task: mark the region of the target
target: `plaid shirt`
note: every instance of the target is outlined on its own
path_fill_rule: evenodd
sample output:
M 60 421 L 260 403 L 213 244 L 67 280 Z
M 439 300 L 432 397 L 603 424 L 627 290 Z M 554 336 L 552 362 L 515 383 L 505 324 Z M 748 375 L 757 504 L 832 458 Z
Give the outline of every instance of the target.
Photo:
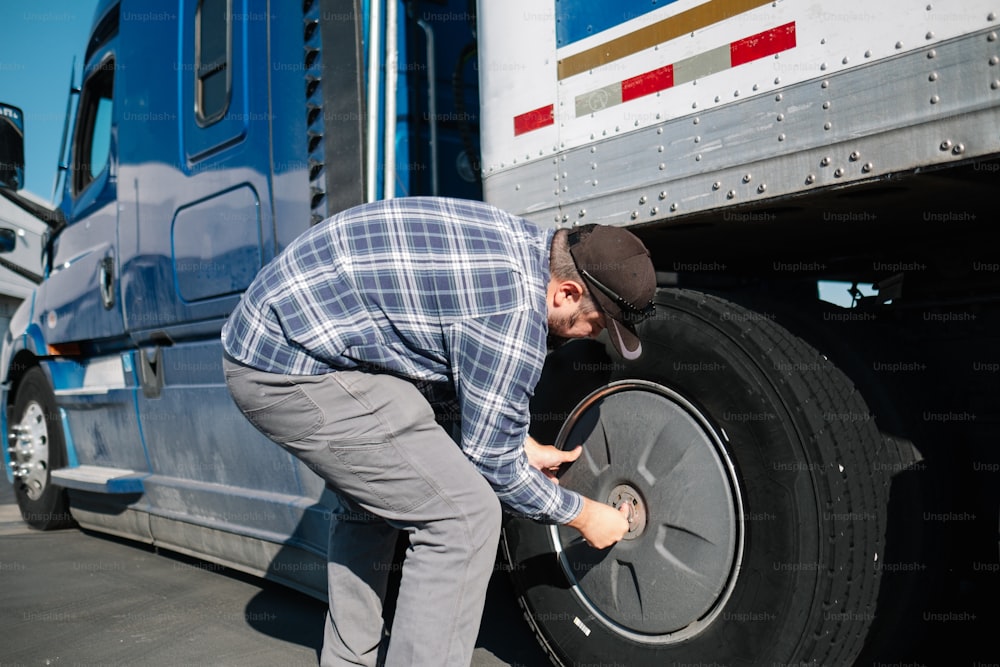
M 256 369 L 283 374 L 320 374 L 344 368 L 391 373 L 411 380 L 432 403 L 453 402 L 461 419 L 461 448 L 510 510 L 535 519 L 566 524 L 582 510 L 582 497 L 549 481 L 528 463 L 523 446 L 530 417 L 529 400 L 540 375 L 546 353 L 547 313 L 545 297 L 549 275 L 549 252 L 553 232 L 482 203 L 440 198 L 403 198 L 362 205 L 339 214 L 305 232 L 258 274 L 222 331 L 224 348 L 232 357 Z

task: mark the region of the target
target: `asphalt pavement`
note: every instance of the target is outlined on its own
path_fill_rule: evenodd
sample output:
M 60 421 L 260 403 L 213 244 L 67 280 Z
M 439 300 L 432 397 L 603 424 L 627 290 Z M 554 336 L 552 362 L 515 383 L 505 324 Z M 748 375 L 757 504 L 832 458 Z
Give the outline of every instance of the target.
M 98 667 L 137 665 L 152 667 L 218 666 L 260 667 L 317 665 L 326 604 L 303 594 L 224 567 L 130 541 L 74 529 L 46 532 L 33 530 L 21 522 L 10 485 L 0 481 L 0 667 L 47 666 Z M 549 665 L 522 618 L 501 570 L 491 580 L 486 609 L 472 665 L 476 667 L 545 667 Z

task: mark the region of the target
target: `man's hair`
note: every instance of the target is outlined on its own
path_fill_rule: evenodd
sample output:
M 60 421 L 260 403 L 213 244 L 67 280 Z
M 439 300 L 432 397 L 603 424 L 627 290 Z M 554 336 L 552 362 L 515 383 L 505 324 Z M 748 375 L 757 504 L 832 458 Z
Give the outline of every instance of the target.
M 568 237 L 569 229 L 560 229 L 555 232 L 550 249 L 550 278 L 560 281 L 571 280 L 583 286 L 584 292 L 580 313 L 585 314 L 598 310 L 597 305 L 590 293 L 589 287 L 578 271 L 572 256 L 569 251 Z

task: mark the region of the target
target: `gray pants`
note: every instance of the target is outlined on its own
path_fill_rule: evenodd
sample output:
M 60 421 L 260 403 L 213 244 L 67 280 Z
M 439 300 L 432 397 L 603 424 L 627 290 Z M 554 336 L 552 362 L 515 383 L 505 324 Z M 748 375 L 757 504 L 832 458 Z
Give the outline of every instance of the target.
M 408 531 L 409 540 L 385 661 L 386 666 L 469 666 L 482 616 L 487 585 L 493 569 L 500 529 L 501 511 L 495 492 L 436 421 L 431 407 L 411 383 L 392 376 L 345 370 L 317 376 L 292 376 L 260 372 L 225 359 L 223 368 L 230 391 L 241 411 L 262 433 L 291 452 L 363 512 L 346 511 L 332 516 L 328 560 L 329 607 L 321 659 L 321 665 L 376 665 L 383 636 L 382 610 L 398 530 Z

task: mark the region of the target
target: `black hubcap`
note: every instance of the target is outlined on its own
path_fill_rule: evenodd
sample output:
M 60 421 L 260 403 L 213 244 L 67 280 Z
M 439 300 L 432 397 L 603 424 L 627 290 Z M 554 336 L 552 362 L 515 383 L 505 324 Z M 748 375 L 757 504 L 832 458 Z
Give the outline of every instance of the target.
M 655 383 L 634 380 L 610 384 L 592 394 L 577 407 L 560 432 L 558 446 L 567 449 L 583 444 L 584 453 L 560 478 L 561 485 L 617 507 L 624 503 L 630 507 L 631 528 L 625 539 L 610 549 L 599 551 L 585 544 L 575 529 L 552 527 L 551 538 L 575 594 L 597 619 L 618 634 L 640 642 L 663 644 L 687 639 L 708 626 L 720 612 L 735 583 L 742 554 L 742 503 L 733 467 L 719 436 L 702 413 L 676 392 Z

